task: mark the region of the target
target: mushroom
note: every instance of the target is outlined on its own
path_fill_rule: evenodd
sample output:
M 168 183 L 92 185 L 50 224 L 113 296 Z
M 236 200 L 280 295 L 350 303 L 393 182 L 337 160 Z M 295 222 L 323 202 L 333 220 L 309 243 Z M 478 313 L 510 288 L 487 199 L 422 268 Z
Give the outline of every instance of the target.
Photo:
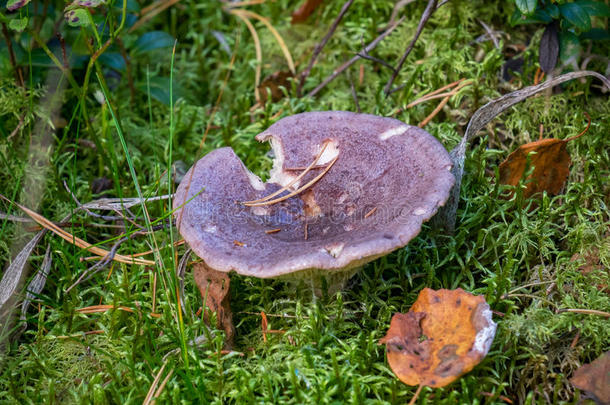
M 174 204 L 177 227 L 188 244 L 209 268 L 223 272 L 234 271 L 241 275 L 268 278 L 310 279 L 318 289 L 323 279 L 332 291 L 364 264 L 404 246 L 419 233 L 423 222 L 431 218 L 447 199 L 454 182 L 449 154 L 434 137 L 420 128 L 407 125 L 395 119 L 340 111 L 302 113 L 281 119 L 255 138 L 259 141 L 270 141 L 275 157 L 268 181 L 264 183 L 246 168 L 231 148 L 225 147 L 212 151 L 197 162 L 187 173 L 177 189 Z

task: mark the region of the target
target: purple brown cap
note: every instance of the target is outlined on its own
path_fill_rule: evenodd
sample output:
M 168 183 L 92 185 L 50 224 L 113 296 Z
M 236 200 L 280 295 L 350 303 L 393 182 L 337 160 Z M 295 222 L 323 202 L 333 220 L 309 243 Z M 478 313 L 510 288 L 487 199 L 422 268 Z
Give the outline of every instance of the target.
M 277 277 L 293 273 L 315 271 L 329 272 L 347 270 L 359 266 L 404 246 L 419 233 L 423 222 L 429 220 L 445 202 L 454 183 L 449 155 L 442 145 L 423 129 L 407 125 L 395 119 L 340 111 L 302 113 L 281 119 L 255 138 L 260 141 L 270 141 L 275 155 L 274 166 L 266 184 L 248 170 L 230 148 L 221 148 L 211 152 L 194 164 L 179 185 L 174 199 L 175 217 L 179 231 L 194 252 L 215 270 L 263 278 Z M 242 203 L 263 198 L 285 186 L 291 185 L 280 197 L 309 183 L 332 164 L 330 168 L 318 181 L 295 196 L 273 204 L 249 206 Z M 316 165 L 299 180 L 294 179 L 317 159 Z

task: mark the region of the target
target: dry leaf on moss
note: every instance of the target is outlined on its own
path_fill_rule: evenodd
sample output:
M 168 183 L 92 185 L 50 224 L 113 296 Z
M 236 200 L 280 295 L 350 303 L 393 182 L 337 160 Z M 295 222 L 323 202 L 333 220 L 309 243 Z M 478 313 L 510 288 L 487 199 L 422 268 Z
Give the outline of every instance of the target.
M 578 135 L 564 140 L 560 139 L 543 139 L 523 145 L 509 155 L 505 161 L 499 165 L 500 183 L 517 186 L 527 168 L 528 158 L 530 163 L 534 168 L 532 174 L 527 178 L 528 182 L 524 191 L 524 197 L 528 198 L 537 193 L 545 191 L 553 196 L 560 193 L 568 177 L 571 160 L 566 148 L 568 142 L 582 136 L 588 129 L 591 123 L 589 115 L 589 123 L 585 130 Z
M 388 361 L 392 369 L 401 381 L 409 385 L 423 385 L 431 387 L 444 387 L 472 369 L 486 356 L 495 335 L 496 325 L 492 320 L 489 306 L 482 296 L 475 296 L 461 289 L 453 290 L 442 289 L 437 291 L 425 287 L 407 314 L 398 313 L 393 316 L 390 327 L 385 337 L 379 341 L 386 344 Z
M 232 322 L 232 314 L 230 306 L 230 298 L 229 294 L 230 280 L 228 274 L 211 269 L 201 262 L 195 264 L 193 270 L 195 282 L 199 289 L 202 297 L 205 301 L 204 306 L 217 314 L 217 327 L 225 331 L 226 342 L 228 347 L 232 346 L 235 329 Z M 204 311 L 204 319 L 208 322 L 208 311 Z
M 581 366 L 574 374 L 570 381 L 574 387 L 587 392 L 593 398 L 597 404 L 610 404 L 610 350 L 591 363 Z

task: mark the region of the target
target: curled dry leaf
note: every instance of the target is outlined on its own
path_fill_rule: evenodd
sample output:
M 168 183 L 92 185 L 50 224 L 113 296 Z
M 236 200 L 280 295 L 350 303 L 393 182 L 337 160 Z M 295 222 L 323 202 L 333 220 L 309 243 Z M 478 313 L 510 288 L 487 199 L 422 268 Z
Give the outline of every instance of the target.
M 196 283 L 205 302 L 205 306 L 211 311 L 217 313 L 217 327 L 225 331 L 226 343 L 228 347 L 232 346 L 235 329 L 232 322 L 232 314 L 230 306 L 230 298 L 229 294 L 230 280 L 228 274 L 211 269 L 203 263 L 196 263 L 193 270 L 195 283 Z M 206 310 L 204 317 L 207 323 L 209 317 Z
M 586 392 L 594 399 L 597 404 L 605 405 L 610 404 L 610 350 L 591 363 L 581 366 L 570 380 L 573 386 Z
M 564 140 L 560 139 L 543 139 L 520 146 L 517 150 L 510 154 L 505 161 L 499 165 L 500 183 L 516 186 L 519 182 L 527 168 L 528 158 L 534 169 L 531 175 L 527 177 L 528 182 L 523 194 L 527 198 L 537 193 L 545 191 L 553 196 L 560 193 L 568 177 L 571 160 L 566 148 L 568 142 L 581 136 L 587 131 L 591 123 L 589 118 L 589 124 L 585 130 L 578 135 Z
M 431 387 L 444 387 L 474 368 L 487 355 L 496 331 L 496 324 L 492 321 L 489 306 L 482 296 L 475 296 L 461 289 L 451 290 L 435 290 L 424 288 L 407 314 L 398 313 L 393 316 L 390 327 L 385 337 L 379 341 L 386 344 L 388 361 L 392 369 L 401 381 L 409 385 L 423 385 Z

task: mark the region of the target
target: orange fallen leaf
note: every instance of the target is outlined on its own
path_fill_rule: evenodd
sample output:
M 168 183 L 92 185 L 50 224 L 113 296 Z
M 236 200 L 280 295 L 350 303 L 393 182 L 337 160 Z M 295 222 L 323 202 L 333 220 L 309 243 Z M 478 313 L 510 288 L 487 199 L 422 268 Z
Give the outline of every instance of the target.
M 577 369 L 570 381 L 573 386 L 586 392 L 594 399 L 597 404 L 610 404 L 610 350 L 602 355 L 590 364 L 586 364 Z
M 531 175 L 527 178 L 528 182 L 523 193 L 525 198 L 544 191 L 552 195 L 556 195 L 560 193 L 568 177 L 571 160 L 566 148 L 568 142 L 578 138 L 588 131 L 591 123 L 589 115 L 585 113 L 589 121 L 587 127 L 578 135 L 565 139 L 543 139 L 523 145 L 509 155 L 499 166 L 500 178 L 500 183 L 516 186 L 522 178 L 527 166 L 528 158 L 534 169 Z
M 386 344 L 388 361 L 392 370 L 404 384 L 434 387 L 442 387 L 449 384 L 462 375 L 470 371 L 486 356 L 496 332 L 496 324 L 491 320 L 492 313 L 483 296 L 475 296 L 461 289 L 453 290 L 442 289 L 437 291 L 425 287 L 407 314 L 398 313 L 393 316 L 390 327 L 385 337 L 379 341 Z
M 225 331 L 226 342 L 228 347 L 232 346 L 235 329 L 232 320 L 232 314 L 230 306 L 230 299 L 229 295 L 230 279 L 227 273 L 217 271 L 209 268 L 202 262 L 195 264 L 193 270 L 195 282 L 199 289 L 202 297 L 205 301 L 204 306 L 217 314 L 217 327 Z M 208 311 L 204 311 L 204 320 L 208 323 Z
M 303 4 L 297 10 L 292 13 L 292 24 L 304 22 L 315 10 L 324 0 L 305 0 Z

